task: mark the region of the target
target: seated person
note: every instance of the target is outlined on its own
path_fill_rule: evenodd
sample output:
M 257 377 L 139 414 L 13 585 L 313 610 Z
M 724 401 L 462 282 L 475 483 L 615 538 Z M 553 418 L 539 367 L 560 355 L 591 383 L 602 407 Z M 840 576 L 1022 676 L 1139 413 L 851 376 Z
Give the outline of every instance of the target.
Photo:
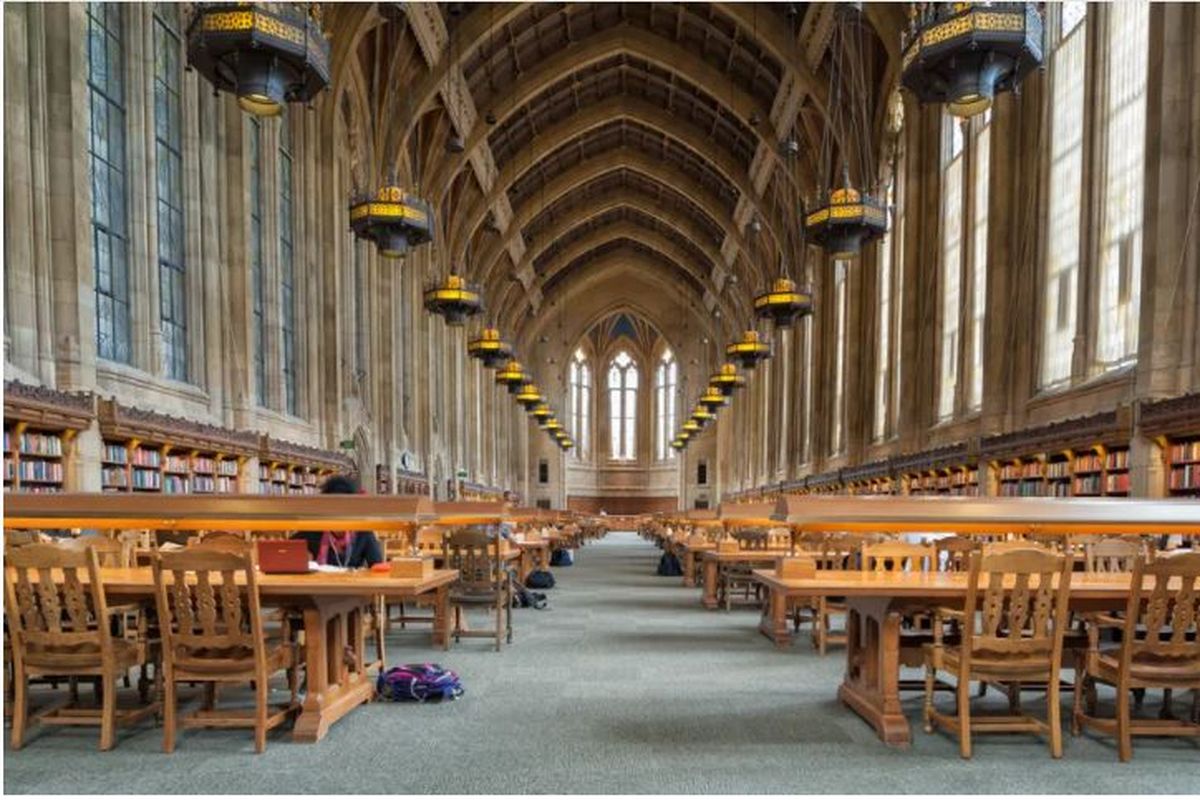
M 293 538 L 306 540 L 311 559 L 321 565 L 330 565 L 354 568 L 368 567 L 384 561 L 383 549 L 376 535 L 370 531 L 344 531 L 338 532 L 305 531 L 296 533 Z M 330 478 L 324 483 L 321 490 L 323 494 L 362 494 L 357 482 L 353 477 L 337 475 Z

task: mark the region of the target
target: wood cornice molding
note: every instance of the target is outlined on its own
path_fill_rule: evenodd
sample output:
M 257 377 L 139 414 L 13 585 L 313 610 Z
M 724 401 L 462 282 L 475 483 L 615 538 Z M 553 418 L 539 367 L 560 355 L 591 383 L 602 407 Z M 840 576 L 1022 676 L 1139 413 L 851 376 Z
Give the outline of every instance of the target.
M 4 383 L 4 416 L 6 424 L 11 421 L 24 422 L 50 429 L 66 429 L 81 430 L 88 427 L 96 417 L 95 396 L 92 392 L 66 392 L 46 387 L 28 384 L 10 380 Z

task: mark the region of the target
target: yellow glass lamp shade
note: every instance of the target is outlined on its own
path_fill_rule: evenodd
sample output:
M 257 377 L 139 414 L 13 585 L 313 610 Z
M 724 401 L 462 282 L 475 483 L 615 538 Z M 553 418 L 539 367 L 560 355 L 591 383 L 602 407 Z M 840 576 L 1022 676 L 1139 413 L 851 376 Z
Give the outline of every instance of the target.
M 698 401 L 700 405 L 709 411 L 715 411 L 729 403 L 729 399 L 726 395 L 722 394 L 719 388 L 710 385 L 705 390 Z
M 697 434 L 702 430 L 702 426 L 693 419 L 689 419 L 681 426 L 683 431 L 687 432 L 690 434 Z
M 410 248 L 433 240 L 432 210 L 425 201 L 409 194 L 395 184 L 385 184 L 378 189 L 374 196 L 362 196 L 353 201 L 349 211 L 351 228 L 358 238 L 374 242 L 381 256 L 388 258 L 402 258 Z
M 520 362 L 514 359 L 508 361 L 506 365 L 495 374 L 495 382 L 499 385 L 506 386 L 511 394 L 516 394 L 524 383 L 526 383 L 526 375 Z
M 726 348 L 726 356 L 736 362 L 745 369 L 752 369 L 761 361 L 771 356 L 771 347 L 768 341 L 762 340 L 756 330 L 748 330 L 743 333 L 742 338 L 729 344 Z
M 743 387 L 746 382 L 746 378 L 738 373 L 735 364 L 727 362 L 722 364 L 718 371 L 710 376 L 709 384 L 720 391 L 723 395 L 728 396 L 732 395 L 734 391 Z
M 755 312 L 758 317 L 773 319 L 778 327 L 790 326 L 797 318 L 811 312 L 812 308 L 812 293 L 799 291 L 794 281 L 787 278 L 779 278 L 773 284 L 770 290 L 755 297 L 754 302 Z
M 482 299 L 478 291 L 467 284 L 463 278 L 451 273 L 442 284 L 426 290 L 424 297 L 424 305 L 427 310 L 443 317 L 448 325 L 457 326 L 463 324 L 467 318 L 482 311 Z
M 544 402 L 534 407 L 530 412 L 530 415 L 540 422 L 553 417 L 554 413 L 552 409 Z
M 481 360 L 486 367 L 493 368 L 501 366 L 511 358 L 513 352 L 511 346 L 503 340 L 498 329 L 489 327 L 482 330 L 479 337 L 468 342 L 468 356 Z
M 543 402 L 544 398 L 541 394 L 537 385 L 532 383 L 527 383 L 521 386 L 516 396 L 516 401 L 528 410 Z

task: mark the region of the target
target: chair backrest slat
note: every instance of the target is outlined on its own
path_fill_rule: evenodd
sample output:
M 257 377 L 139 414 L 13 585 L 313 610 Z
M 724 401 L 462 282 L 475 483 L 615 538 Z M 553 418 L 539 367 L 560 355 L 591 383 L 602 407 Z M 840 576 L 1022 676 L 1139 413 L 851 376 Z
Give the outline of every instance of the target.
M 1160 554 L 1148 563 L 1145 555 L 1139 555 L 1134 562 L 1129 603 L 1127 607 L 1122 649 L 1122 661 L 1126 668 L 1131 661 L 1157 661 L 1182 659 L 1192 661 L 1200 659 L 1200 552 L 1183 552 Z
M 252 654 L 255 661 L 265 663 L 261 610 L 256 573 L 256 550 L 244 541 L 238 543 L 222 541 L 158 555 L 154 565 L 155 582 L 165 647 L 194 659 L 207 657 L 205 652 L 241 648 L 244 652 L 234 658 L 247 659 Z
M 928 571 L 935 567 L 936 557 L 935 550 L 928 545 L 909 542 L 896 541 L 864 544 L 862 548 L 861 568 L 865 571 L 886 572 L 901 572 L 906 571 L 919 572 Z
M 1071 563 L 1068 556 L 1027 544 L 1021 548 L 987 549 L 971 553 L 970 570 L 966 609 L 979 608 L 981 613 L 968 615 L 968 624 L 964 626 L 964 648 L 968 651 L 1025 655 L 1048 654 L 1061 645 L 1061 630 L 1066 623 Z
M 52 653 L 56 648 L 71 648 L 87 644 L 98 650 L 108 645 L 110 635 L 108 624 L 99 624 L 107 618 L 107 608 L 95 550 L 56 543 L 33 543 L 9 549 L 5 555 L 5 576 L 8 624 L 14 639 Z

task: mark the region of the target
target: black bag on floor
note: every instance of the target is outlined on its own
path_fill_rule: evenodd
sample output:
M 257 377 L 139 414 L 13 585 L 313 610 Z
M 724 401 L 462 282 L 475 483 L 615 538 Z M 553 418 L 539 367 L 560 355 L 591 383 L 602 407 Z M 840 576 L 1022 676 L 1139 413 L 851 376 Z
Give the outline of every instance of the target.
M 660 576 L 682 576 L 684 572 L 676 555 L 672 553 L 664 553 L 661 557 L 658 565 L 657 574 Z
M 571 551 L 567 549 L 560 548 L 552 551 L 550 561 L 550 566 L 559 567 L 573 566 L 573 557 Z
M 526 577 L 525 582 L 526 586 L 531 589 L 547 589 L 554 588 L 555 584 L 555 578 L 549 571 L 543 570 L 534 570 Z
M 545 609 L 548 603 L 547 597 L 544 593 L 532 591 L 522 586 L 518 585 L 514 587 L 513 600 L 513 607 L 526 608 L 532 608 L 540 610 Z

